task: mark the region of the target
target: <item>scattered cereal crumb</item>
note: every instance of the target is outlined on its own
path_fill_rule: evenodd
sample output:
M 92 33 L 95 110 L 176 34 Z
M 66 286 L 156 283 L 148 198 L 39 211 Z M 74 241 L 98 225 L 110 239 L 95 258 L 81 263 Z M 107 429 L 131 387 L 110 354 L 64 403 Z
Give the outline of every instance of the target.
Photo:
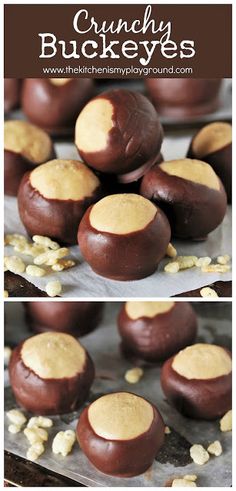
M 27 241 L 26 237 L 21 234 L 16 234 L 16 233 L 14 234 L 6 234 L 5 239 L 5 245 L 9 245 L 14 246 L 18 245 L 19 243 L 24 244 L 22 243 L 27 243 Z
M 197 259 L 196 264 L 197 267 L 201 267 L 210 265 L 211 261 L 212 261 L 211 258 L 206 256 L 207 257 L 201 257 Z
M 170 243 L 169 243 L 167 248 L 166 255 L 171 258 L 175 258 L 177 255 L 177 251 L 174 246 Z
M 8 298 L 9 296 L 9 292 L 6 290 L 4 290 L 4 298 Z
M 202 445 L 198 444 L 194 444 L 190 449 L 190 455 L 195 464 L 201 465 L 205 464 L 209 459 L 209 455 Z
M 232 410 L 230 410 L 221 418 L 220 423 L 220 428 L 222 432 L 225 432 L 232 431 Z
M 191 475 L 186 475 L 185 474 L 184 479 L 191 481 L 196 481 L 197 479 L 197 475 L 193 474 Z
M 47 417 L 41 416 L 35 416 L 30 418 L 27 424 L 27 427 L 30 428 L 34 427 L 49 428 L 53 426 L 53 420 Z
M 6 346 L 4 348 L 4 364 L 7 366 L 9 362 L 11 355 L 12 351 L 10 347 Z
M 188 480 L 184 478 L 177 478 L 172 481 L 172 487 L 197 487 L 196 483 L 190 480 Z
M 50 297 L 54 297 L 60 294 L 62 290 L 62 286 L 60 282 L 57 280 L 53 281 L 51 281 L 47 283 L 46 288 L 46 292 Z
M 49 249 L 56 250 L 60 248 L 60 245 L 56 242 L 51 240 L 49 237 L 37 235 L 34 235 L 32 238 L 33 242 L 34 242 L 37 244 L 41 245 L 45 247 L 48 247 Z
M 7 417 L 10 421 L 12 423 L 19 426 L 23 426 L 25 423 L 27 421 L 25 416 L 20 410 L 16 409 L 10 409 L 6 414 Z
M 141 378 L 142 378 L 143 374 L 144 373 L 142 368 L 136 367 L 133 368 L 128 370 L 127 370 L 125 374 L 125 379 L 128 383 L 133 384 L 138 383 Z
M 38 459 L 38 457 L 44 453 L 44 446 L 42 442 L 38 442 L 29 447 L 29 448 L 27 452 L 27 459 L 31 461 L 34 461 Z
M 33 265 L 28 265 L 26 268 L 26 274 L 27 274 L 34 277 L 41 277 L 45 275 L 46 273 L 46 272 L 43 268 Z
M 207 273 L 225 273 L 231 270 L 230 266 L 226 264 L 226 265 L 215 264 L 211 264 L 207 266 L 203 266 L 201 269 L 202 272 Z
M 165 434 L 170 434 L 171 432 L 170 428 L 168 427 L 170 426 L 165 426 Z
M 8 431 L 12 434 L 16 434 L 20 432 L 22 427 L 21 425 L 13 424 L 13 423 L 8 426 Z
M 205 287 L 201 289 L 200 292 L 201 297 L 205 298 L 206 297 L 213 298 L 218 297 L 218 296 L 217 292 L 213 289 L 209 287 Z
M 195 266 L 198 259 L 196 256 L 178 256 L 176 259 L 177 263 L 178 262 L 180 270 L 189 269 Z
M 216 440 L 208 446 L 207 451 L 211 454 L 218 457 L 219 456 L 222 454 L 222 446 L 220 442 L 221 441 Z
M 46 430 L 37 426 L 33 426 L 35 427 L 26 427 L 24 430 L 24 434 L 32 446 L 35 443 L 39 442 L 43 442 L 48 440 L 48 434 Z
M 44 264 L 51 266 L 57 262 L 58 260 L 63 258 L 68 255 L 69 255 L 69 249 L 65 247 L 55 250 L 51 250 L 47 252 L 43 253 L 39 255 L 34 258 L 34 264 L 40 266 Z
M 75 261 L 68 259 L 61 259 L 56 262 L 56 263 L 51 266 L 52 270 L 58 272 L 62 271 L 66 269 L 72 268 L 76 264 Z
M 4 263 L 8 270 L 12 272 L 12 273 L 19 274 L 24 272 L 25 270 L 25 265 L 21 258 L 17 256 L 6 256 L 4 259 Z
M 222 256 L 218 256 L 217 259 L 217 263 L 222 265 L 226 265 L 230 260 L 230 256 L 228 255 L 220 255 Z
M 76 438 L 75 433 L 73 430 L 67 430 L 65 431 L 61 431 L 57 433 L 53 440 L 52 446 L 52 450 L 54 454 L 60 454 L 64 457 L 68 455 L 71 451 L 75 442 Z
M 180 268 L 178 262 L 176 261 L 172 261 L 174 262 L 170 262 L 165 265 L 164 270 L 165 272 L 170 273 L 176 273 L 178 272 Z

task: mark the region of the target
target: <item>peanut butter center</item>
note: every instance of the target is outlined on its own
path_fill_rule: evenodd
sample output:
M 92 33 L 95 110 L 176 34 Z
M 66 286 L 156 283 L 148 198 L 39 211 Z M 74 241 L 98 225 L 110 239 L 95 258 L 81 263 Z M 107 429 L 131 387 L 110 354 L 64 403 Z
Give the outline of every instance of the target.
M 148 431 L 153 421 L 154 414 L 153 409 L 150 403 L 141 397 L 125 392 L 118 392 L 120 393 L 108 394 L 98 399 L 89 406 L 88 413 L 89 422 L 95 433 L 103 438 L 110 440 L 129 440 L 137 437 Z
M 90 223 L 92 227 L 99 231 L 122 235 L 142 230 L 153 220 L 158 211 L 158 209 L 150 201 L 143 197 L 135 194 L 118 194 L 105 197 L 94 205 L 90 213 Z
M 70 378 L 75 376 L 83 371 L 86 358 L 86 353 L 84 349 L 76 339 L 68 334 L 62 333 L 49 332 L 33 336 L 24 342 L 21 351 L 21 355 L 24 365 L 31 369 L 35 374 L 44 379 L 60 379 L 66 377 Z
M 217 378 L 229 374 L 232 369 L 232 362 L 231 358 L 224 348 L 215 345 L 198 343 L 188 347 L 179 352 L 174 358 L 172 365 L 172 368 L 180 375 L 190 380 L 193 379 L 201 379 L 203 380 Z

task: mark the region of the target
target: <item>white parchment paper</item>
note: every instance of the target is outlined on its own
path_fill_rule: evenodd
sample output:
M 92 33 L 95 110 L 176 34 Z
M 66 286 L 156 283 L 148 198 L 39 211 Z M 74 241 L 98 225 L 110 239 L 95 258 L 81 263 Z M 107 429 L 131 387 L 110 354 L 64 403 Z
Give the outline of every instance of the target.
M 42 278 L 38 278 L 21 275 L 44 292 L 46 284 L 49 280 L 59 279 L 63 286 L 62 296 L 74 298 L 89 297 L 97 298 L 114 297 L 122 298 L 135 297 L 167 297 L 179 294 L 189 290 L 196 289 L 219 280 L 228 281 L 232 279 L 231 271 L 223 274 L 213 273 L 202 273 L 199 267 L 173 274 L 164 273 L 163 269 L 167 259 L 161 262 L 157 271 L 151 276 L 141 280 L 129 282 L 123 282 L 106 279 L 94 273 L 88 264 L 84 262 L 77 245 L 70 248 L 72 258 L 79 262 L 74 268 L 60 273 L 52 273 Z M 231 206 L 229 208 L 222 224 L 213 232 L 209 235 L 207 240 L 203 242 L 177 241 L 173 242 L 177 249 L 179 255 L 209 256 L 214 258 L 222 254 L 231 254 Z M 164 157 L 167 160 L 185 157 L 193 131 L 168 133 L 165 138 L 162 149 Z M 26 233 L 19 217 L 16 198 L 5 197 L 5 233 Z M 78 159 L 78 153 L 73 143 L 63 143 L 56 143 L 56 152 L 60 158 L 73 158 Z M 12 248 L 6 247 L 6 255 L 14 253 Z M 31 258 L 24 256 L 24 261 L 29 263 Z

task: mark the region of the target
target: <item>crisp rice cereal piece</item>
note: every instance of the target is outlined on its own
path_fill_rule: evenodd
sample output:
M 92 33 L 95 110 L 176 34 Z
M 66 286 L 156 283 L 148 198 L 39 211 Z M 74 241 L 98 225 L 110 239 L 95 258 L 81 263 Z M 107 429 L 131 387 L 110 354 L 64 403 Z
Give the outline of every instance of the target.
M 221 418 L 220 423 L 220 428 L 222 432 L 225 432 L 232 431 L 232 410 L 230 410 Z
M 184 479 L 191 481 L 196 481 L 197 479 L 197 475 L 194 474 L 190 475 L 186 474 L 188 475 L 184 475 Z
M 210 257 L 206 256 L 207 257 L 202 257 L 198 258 L 196 262 L 196 266 L 199 267 L 207 266 L 211 263 L 212 259 Z
M 34 264 L 39 265 L 45 264 L 50 266 L 54 264 L 60 259 L 68 255 L 69 253 L 69 249 L 64 247 L 56 250 L 55 251 L 51 250 L 37 256 L 34 260 Z
M 12 434 L 16 434 L 20 432 L 22 427 L 22 426 L 14 424 L 10 424 L 8 427 L 8 432 L 10 432 Z
M 44 445 L 41 443 L 43 442 L 36 442 L 38 443 L 34 444 L 30 447 L 29 448 L 26 455 L 28 460 L 33 461 L 37 460 L 39 456 L 43 454 L 45 450 Z
M 218 296 L 217 292 L 213 289 L 209 287 L 205 287 L 201 289 L 200 292 L 201 297 L 206 298 L 204 297 L 213 298 L 218 297 Z
M 62 286 L 60 282 L 57 280 L 53 281 L 51 281 L 47 283 L 46 288 L 46 292 L 50 297 L 54 297 L 60 294 L 62 290 Z
M 49 440 L 48 439 L 48 434 L 46 430 L 37 426 L 33 426 L 35 427 L 26 427 L 24 430 L 24 434 L 30 443 L 32 445 L 37 442 L 41 442 Z
M 177 255 L 177 251 L 174 246 L 170 243 L 169 243 L 166 251 L 166 255 L 171 258 L 175 258 Z
M 25 265 L 21 258 L 17 256 L 7 256 L 4 258 L 4 262 L 9 271 L 13 272 L 11 273 L 19 274 L 24 272 L 25 270 Z
M 131 384 L 135 384 L 139 382 L 139 381 L 142 377 L 144 372 L 143 373 L 143 369 L 138 367 L 134 367 L 134 368 L 127 370 L 124 377 L 127 382 Z
M 46 273 L 46 271 L 42 268 L 35 265 L 28 265 L 26 268 L 26 274 L 28 274 L 30 276 L 37 277 L 41 277 L 45 275 Z
M 66 456 L 71 452 L 76 439 L 75 432 L 72 430 L 68 430 L 64 431 L 61 431 L 57 433 L 53 440 L 52 446 L 52 450 L 54 454 L 60 454 L 64 457 Z
M 227 255 L 222 255 L 217 257 L 217 263 L 223 265 L 227 264 L 230 260 L 230 256 L 226 254 Z
M 8 298 L 9 296 L 9 292 L 6 290 L 4 290 L 4 298 Z
M 177 478 L 172 481 L 172 486 L 170 487 L 197 487 L 196 483 L 192 481 L 184 479 L 185 478 Z
M 207 451 L 211 454 L 217 457 L 221 455 L 223 450 L 222 451 L 222 446 L 220 442 L 220 441 L 217 440 L 213 442 L 208 446 Z
M 203 266 L 201 269 L 202 272 L 209 273 L 225 273 L 229 271 L 231 269 L 229 265 L 211 264 L 208 266 Z
M 34 427 L 49 428 L 53 426 L 53 420 L 47 417 L 41 416 L 36 416 L 30 418 L 27 424 L 27 427 L 30 428 Z
M 195 463 L 199 465 L 204 465 L 209 459 L 209 455 L 208 453 L 201 444 L 194 444 L 190 449 L 190 455 L 192 459 L 194 462 Z
M 7 234 L 5 237 L 5 245 L 9 245 L 14 246 L 20 243 L 28 243 L 28 241 L 26 237 L 20 234 Z
M 10 347 L 6 346 L 4 348 L 4 364 L 7 366 L 9 363 L 10 358 L 12 353 L 12 349 Z
M 65 248 L 61 248 L 55 251 L 50 251 L 46 265 L 51 266 L 55 264 L 61 259 L 69 255 L 69 249 L 64 247 Z
M 180 270 L 188 269 L 194 267 L 198 258 L 195 256 L 178 256 L 176 259 L 177 263 L 178 262 Z
M 33 241 L 37 244 L 41 245 L 45 247 L 48 247 L 49 249 L 56 250 L 60 248 L 60 245 L 56 242 L 51 240 L 49 237 L 37 235 L 34 235 L 32 238 Z
M 56 262 L 56 263 L 51 266 L 52 270 L 58 272 L 62 271 L 66 269 L 70 269 L 72 267 L 76 265 L 75 261 L 68 259 L 61 259 Z
M 16 409 L 10 409 L 6 414 L 7 418 L 9 419 L 11 423 L 21 426 L 23 426 L 27 420 L 25 416 L 20 410 Z
M 180 267 L 179 268 L 179 263 L 175 261 L 171 262 L 170 262 L 165 265 L 164 270 L 165 272 L 170 273 L 177 273 L 179 271 Z
M 167 426 L 165 426 L 165 434 L 170 434 L 171 432 L 170 428 Z
M 23 254 L 24 255 L 35 257 L 49 251 L 49 249 L 39 245 L 35 244 L 19 244 L 14 247 L 14 250 Z

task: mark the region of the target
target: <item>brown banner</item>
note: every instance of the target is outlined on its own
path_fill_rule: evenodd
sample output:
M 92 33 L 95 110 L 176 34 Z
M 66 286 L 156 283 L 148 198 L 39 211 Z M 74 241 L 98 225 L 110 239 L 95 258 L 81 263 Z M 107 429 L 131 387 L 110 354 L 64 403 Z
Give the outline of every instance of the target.
M 232 5 L 223 5 L 99 5 L 12 5 L 5 5 L 5 77 L 93 77 L 100 78 L 172 77 L 215 78 L 232 77 Z

